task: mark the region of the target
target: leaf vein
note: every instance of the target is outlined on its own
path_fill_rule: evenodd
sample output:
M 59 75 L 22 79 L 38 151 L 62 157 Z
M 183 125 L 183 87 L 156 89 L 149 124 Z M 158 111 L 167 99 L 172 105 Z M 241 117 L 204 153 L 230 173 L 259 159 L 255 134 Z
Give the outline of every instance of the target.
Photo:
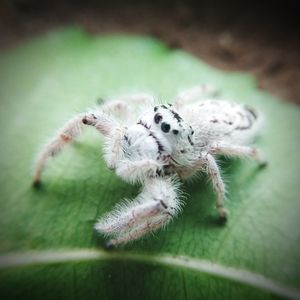
M 107 252 L 95 249 L 63 249 L 58 250 L 33 251 L 25 252 L 1 254 L 0 259 L 0 269 L 23 267 L 37 265 L 64 263 L 79 261 L 106 260 L 124 260 L 148 263 L 154 263 L 174 267 L 184 268 L 226 279 L 263 290 L 271 293 L 275 295 L 286 297 L 286 298 L 300 300 L 300 290 L 294 287 L 286 285 L 256 273 L 251 272 L 246 270 L 229 267 L 206 260 L 197 259 L 185 256 L 181 256 L 163 255 L 159 256 L 143 254 L 136 254 L 119 251 L 117 252 Z

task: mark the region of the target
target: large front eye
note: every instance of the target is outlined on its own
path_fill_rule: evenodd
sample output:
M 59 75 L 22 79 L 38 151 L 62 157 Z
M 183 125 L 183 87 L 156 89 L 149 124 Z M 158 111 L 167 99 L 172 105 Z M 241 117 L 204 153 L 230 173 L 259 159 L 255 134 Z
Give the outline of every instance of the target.
M 161 125 L 161 130 L 166 133 L 170 131 L 170 125 L 167 123 L 163 122 Z
M 172 133 L 176 135 L 180 132 L 179 131 L 175 129 L 171 131 L 174 132 Z
M 159 124 L 162 120 L 162 115 L 160 113 L 156 113 L 154 117 L 154 120 L 156 124 Z

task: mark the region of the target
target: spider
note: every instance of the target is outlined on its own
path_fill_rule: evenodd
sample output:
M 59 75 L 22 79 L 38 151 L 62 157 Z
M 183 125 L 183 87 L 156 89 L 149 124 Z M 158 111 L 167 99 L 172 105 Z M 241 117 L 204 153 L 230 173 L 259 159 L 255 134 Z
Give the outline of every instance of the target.
M 111 239 L 105 244 L 109 248 L 135 240 L 148 233 L 163 227 L 175 216 L 179 213 L 182 207 L 181 193 L 179 188 L 181 180 L 189 178 L 200 171 L 206 171 L 212 182 L 212 186 L 216 193 L 216 208 L 221 220 L 226 220 L 228 213 L 224 206 L 225 188 L 215 157 L 219 155 L 234 157 L 247 157 L 256 161 L 262 166 L 267 165 L 260 152 L 252 146 L 252 142 L 261 127 L 262 117 L 258 112 L 247 106 L 219 99 L 216 90 L 206 85 L 199 85 L 183 92 L 177 96 L 173 104 L 155 104 L 154 98 L 146 94 L 133 95 L 104 102 L 95 109 L 75 116 L 66 123 L 40 153 L 35 168 L 34 186 L 39 186 L 41 179 L 41 173 L 48 158 L 54 156 L 81 133 L 84 127 L 91 126 L 104 136 L 104 159 L 109 169 L 115 170 L 116 174 L 126 181 L 132 183 L 139 183 L 143 186 L 140 194 L 132 201 L 125 200 L 122 204 L 117 205 L 113 211 L 103 216 L 95 225 L 95 229 Z

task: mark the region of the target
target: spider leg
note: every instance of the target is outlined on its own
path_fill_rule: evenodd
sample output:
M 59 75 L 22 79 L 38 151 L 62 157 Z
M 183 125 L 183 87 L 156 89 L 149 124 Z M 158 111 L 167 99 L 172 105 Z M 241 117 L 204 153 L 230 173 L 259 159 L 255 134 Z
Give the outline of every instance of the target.
M 109 115 L 117 115 L 123 118 L 127 118 L 130 112 L 130 109 L 127 103 L 123 100 L 113 100 L 111 101 L 106 102 L 97 108 L 99 109 L 99 110 Z
M 259 150 L 254 147 L 246 146 L 241 146 L 221 144 L 215 144 L 209 149 L 209 153 L 201 153 L 199 161 L 195 163 L 195 167 L 198 165 L 204 164 L 207 168 L 207 172 L 211 178 L 212 184 L 217 195 L 216 207 L 221 218 L 226 220 L 228 212 L 224 207 L 225 191 L 225 186 L 221 176 L 219 168 L 212 154 L 218 154 L 230 156 L 235 157 L 245 157 L 250 158 L 258 162 L 260 166 L 264 166 L 268 163 L 263 157 L 259 151 Z
M 200 155 L 202 156 L 201 160 L 203 160 L 205 165 L 206 165 L 207 171 L 208 174 L 212 182 L 213 187 L 217 194 L 216 208 L 217 208 L 220 218 L 224 219 L 225 221 L 227 218 L 228 212 L 225 208 L 224 206 L 225 192 L 225 186 L 221 176 L 219 168 L 213 156 L 209 153 L 207 153 Z
M 181 203 L 178 196 L 178 183 L 170 178 L 151 178 L 146 181 L 142 191 L 132 203 L 127 202 L 119 206 L 112 212 L 100 219 L 98 223 L 95 225 L 95 229 L 100 232 L 107 235 L 113 236 L 113 239 L 109 241 L 109 245 L 116 245 L 128 242 L 136 239 L 167 224 L 180 210 L 181 206 Z
M 116 100 L 120 100 L 125 102 L 131 105 L 140 105 L 144 106 L 146 105 L 153 106 L 155 101 L 154 99 L 151 95 L 143 93 L 138 93 L 140 94 L 134 94 L 121 97 L 118 99 Z
M 234 157 L 249 158 L 254 160 L 262 167 L 266 166 L 268 162 L 267 161 L 256 147 L 248 146 L 227 145 L 225 144 L 215 144 L 217 145 L 213 145 L 210 151 L 212 153 L 219 154 L 231 157 Z
M 33 184 L 35 187 L 39 186 L 41 178 L 41 174 L 46 162 L 49 158 L 54 156 L 58 154 L 64 147 L 81 134 L 84 124 L 91 125 L 95 127 L 99 132 L 106 136 L 108 136 L 114 128 L 118 125 L 110 118 L 106 114 L 94 112 L 89 112 L 89 113 L 77 115 L 69 120 L 46 145 L 41 151 L 38 157 L 35 168 L 34 179 Z
M 109 115 L 115 115 L 127 120 L 131 117 L 135 109 L 139 108 L 139 109 L 144 107 L 147 106 L 153 106 L 154 104 L 154 99 L 151 95 L 145 94 L 134 94 L 132 95 L 124 96 L 107 102 L 102 104 L 99 108 L 101 111 Z
M 177 96 L 175 102 L 175 106 L 178 110 L 179 109 L 186 104 L 193 102 L 195 100 L 199 100 L 199 98 L 203 99 L 208 98 L 216 98 L 219 94 L 219 90 L 216 89 L 210 85 L 206 84 L 202 84 L 194 87 L 185 91 L 184 91 Z

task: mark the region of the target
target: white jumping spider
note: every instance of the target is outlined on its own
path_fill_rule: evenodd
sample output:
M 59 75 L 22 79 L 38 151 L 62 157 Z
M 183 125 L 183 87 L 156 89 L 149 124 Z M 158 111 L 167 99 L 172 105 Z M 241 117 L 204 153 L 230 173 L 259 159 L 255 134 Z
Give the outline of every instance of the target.
M 104 158 L 109 168 L 115 170 L 116 174 L 126 181 L 132 183 L 138 182 L 142 184 L 143 188 L 140 194 L 132 201 L 126 201 L 100 219 L 95 226 L 95 230 L 113 238 L 107 243 L 108 247 L 126 243 L 164 226 L 180 211 L 181 206 L 179 186 L 179 179 L 183 180 L 190 177 L 200 171 L 205 169 L 211 179 L 213 187 L 217 195 L 216 205 L 220 218 L 226 219 L 227 213 L 224 207 L 225 189 L 215 157 L 217 155 L 223 155 L 235 157 L 249 157 L 264 165 L 265 163 L 257 149 L 249 145 L 259 130 L 261 118 L 253 109 L 243 105 L 215 99 L 212 95 L 215 91 L 202 84 L 182 93 L 175 100 L 174 104 L 155 105 L 153 97 L 146 95 L 135 95 L 114 100 L 104 103 L 92 111 L 73 117 L 43 149 L 37 161 L 34 182 L 35 187 L 40 183 L 41 173 L 47 159 L 56 154 L 80 134 L 83 127 L 87 125 L 95 127 L 104 137 Z

